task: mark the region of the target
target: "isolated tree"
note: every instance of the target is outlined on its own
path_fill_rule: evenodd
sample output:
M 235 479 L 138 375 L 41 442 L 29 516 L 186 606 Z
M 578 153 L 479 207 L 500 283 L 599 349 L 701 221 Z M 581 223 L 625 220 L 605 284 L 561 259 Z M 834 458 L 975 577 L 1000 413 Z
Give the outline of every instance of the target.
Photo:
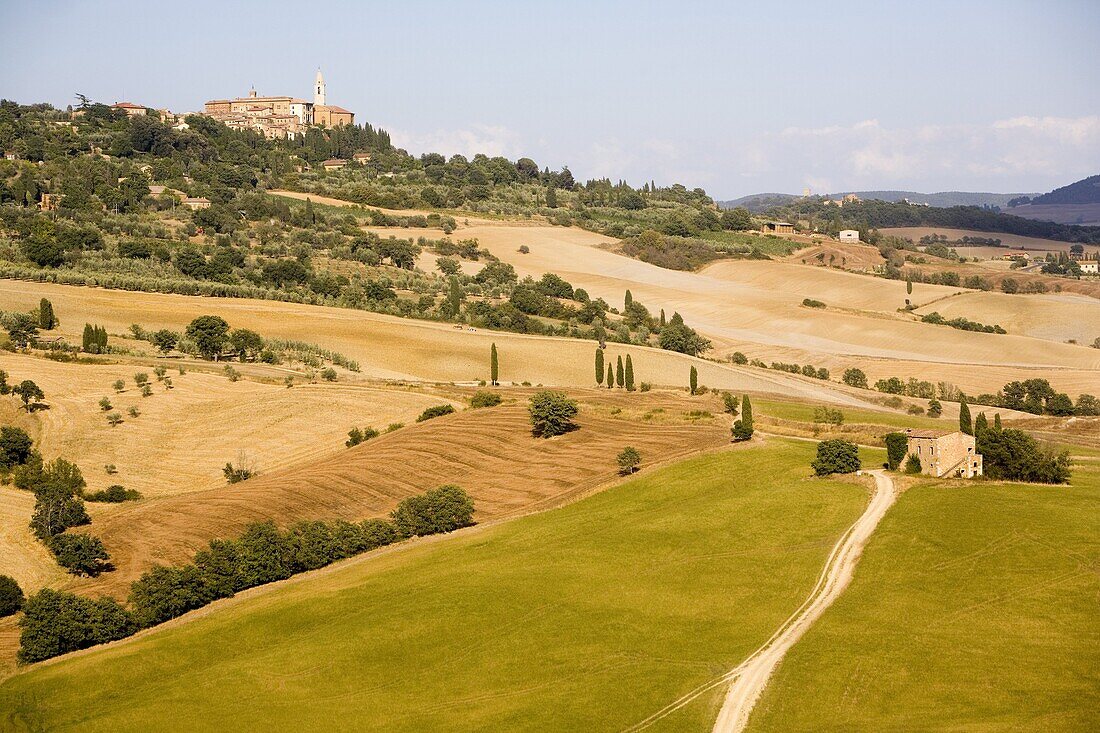
M 906 284 L 906 289 L 907 295 L 911 295 L 913 291 L 913 284 L 911 279 L 907 279 Z
M 962 432 L 969 435 L 974 435 L 971 414 L 966 398 L 963 395 L 960 399 L 960 406 L 959 425 Z
M 734 417 L 735 417 L 739 414 L 738 401 L 735 395 L 729 392 L 723 392 L 722 396 L 724 408 L 724 411 Z
M 637 471 L 641 461 L 641 454 L 633 447 L 628 446 L 621 451 L 617 456 L 617 460 L 619 467 L 619 473 L 622 475 L 630 475 Z
M 689 372 L 689 380 L 690 394 L 695 395 L 698 387 L 698 373 L 696 367 L 692 365 Z
M 615 380 L 614 373 L 612 365 L 609 362 L 607 366 L 606 381 L 607 387 L 610 389 L 614 388 L 615 384 Z
M 121 379 L 117 379 L 112 385 L 117 393 L 121 393 L 125 388 L 125 382 Z
M 602 385 L 604 381 L 604 358 L 603 349 L 597 347 L 595 354 L 595 369 L 596 381 L 598 385 Z
M 12 393 L 18 396 L 24 404 L 24 408 L 29 412 L 31 402 L 44 399 L 44 393 L 36 383 L 30 380 L 24 380 L 19 384 L 12 388 Z
M 102 397 L 98 404 L 101 410 L 105 412 L 110 411 L 113 407 L 111 402 L 108 397 Z
M 624 387 L 625 381 L 624 363 L 621 355 L 618 355 L 616 362 L 616 386 L 620 388 Z
M 563 434 L 577 427 L 572 421 L 578 411 L 578 406 L 576 402 L 568 398 L 564 393 L 546 390 L 536 393 L 530 400 L 529 410 L 532 426 L 532 433 L 537 437 L 547 438 Z
M 59 323 L 54 313 L 52 304 L 47 298 L 42 298 L 40 302 L 38 314 L 39 328 L 43 330 L 50 330 L 57 327 Z
M 628 353 L 626 357 L 624 369 L 624 386 L 627 391 L 632 392 L 636 390 L 635 383 L 634 373 L 631 356 Z
M 939 418 L 942 414 L 942 405 L 939 400 L 934 397 L 929 400 L 927 411 L 928 416 L 934 418 Z
M 491 378 L 491 384 L 495 386 L 498 384 L 499 370 L 498 354 L 495 342 L 491 344 L 490 364 Z
M 732 439 L 736 442 L 746 441 L 752 438 L 754 432 L 752 408 L 749 397 L 747 394 L 742 398 L 741 418 L 735 422 L 731 429 Z
M 168 354 L 177 346 L 179 338 L 176 333 L 168 329 L 161 329 L 152 334 L 151 339 L 151 343 L 160 351 L 164 354 Z
M 861 463 L 856 444 L 843 439 L 832 439 L 818 443 L 816 459 L 811 462 L 811 466 L 818 476 L 822 476 L 837 473 L 852 473 L 861 469 Z
M 216 359 L 221 353 L 226 345 L 229 329 L 229 324 L 219 316 L 205 315 L 195 319 L 187 326 L 186 335 L 195 345 L 202 357 L 208 359 Z

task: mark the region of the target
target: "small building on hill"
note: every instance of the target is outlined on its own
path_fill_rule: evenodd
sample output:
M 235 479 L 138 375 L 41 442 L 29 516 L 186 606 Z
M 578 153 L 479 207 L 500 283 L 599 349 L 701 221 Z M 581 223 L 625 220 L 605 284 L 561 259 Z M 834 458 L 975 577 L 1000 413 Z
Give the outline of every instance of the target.
M 1008 261 L 1019 259 L 1030 260 L 1031 256 L 1028 252 L 1021 250 L 1017 251 L 1010 251 L 1002 255 L 1000 259 Z
M 115 103 L 112 107 L 113 109 L 120 110 L 126 113 L 128 117 L 145 116 L 146 114 L 146 108 L 140 105 L 139 105 L 124 101 Z
M 761 231 L 766 234 L 775 234 L 794 233 L 794 227 L 791 223 L 779 221 L 765 221 L 761 227 Z
M 1088 275 L 1093 276 L 1100 275 L 1100 261 L 1094 260 L 1082 260 L 1078 262 L 1082 275 Z
M 205 209 L 211 207 L 211 201 L 203 197 L 188 197 L 183 200 L 183 205 L 193 210 Z
M 860 239 L 858 230 L 852 230 L 841 230 L 838 235 L 839 241 L 843 242 L 858 243 Z
M 347 159 L 330 159 L 322 162 L 322 166 L 326 171 L 337 170 L 347 166 Z
M 907 451 L 904 461 L 908 461 L 909 457 L 915 455 L 920 462 L 922 474 L 938 477 L 951 477 L 970 478 L 983 475 L 983 460 L 981 455 L 976 452 L 975 438 L 960 431 L 918 429 L 907 429 L 906 433 L 908 440 Z

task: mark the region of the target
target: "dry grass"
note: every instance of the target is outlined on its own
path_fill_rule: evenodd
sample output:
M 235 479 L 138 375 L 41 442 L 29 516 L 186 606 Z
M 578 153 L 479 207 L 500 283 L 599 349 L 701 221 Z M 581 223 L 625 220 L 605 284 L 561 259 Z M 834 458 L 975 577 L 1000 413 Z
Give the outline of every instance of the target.
M 527 389 L 514 392 L 515 402 L 491 409 L 471 410 L 400 429 L 323 459 L 264 474 L 244 482 L 159 498 L 102 511 L 94 519 L 93 528 L 105 543 L 118 570 L 77 585 L 84 590 L 124 595 L 130 582 L 153 562 L 182 562 L 212 538 L 237 536 L 248 522 L 271 519 L 281 524 L 311 518 L 358 520 L 388 514 L 402 498 L 448 482 L 459 485 L 473 496 L 481 522 L 558 505 L 616 478 L 615 454 L 628 444 L 637 448 L 648 464 L 722 445 L 728 441 L 728 421 L 721 418 L 689 422 L 676 417 L 697 403 L 677 393 L 650 393 L 631 397 L 585 393 L 577 431 L 547 441 L 531 437 L 526 406 Z M 643 411 L 664 405 L 666 419 L 642 419 Z

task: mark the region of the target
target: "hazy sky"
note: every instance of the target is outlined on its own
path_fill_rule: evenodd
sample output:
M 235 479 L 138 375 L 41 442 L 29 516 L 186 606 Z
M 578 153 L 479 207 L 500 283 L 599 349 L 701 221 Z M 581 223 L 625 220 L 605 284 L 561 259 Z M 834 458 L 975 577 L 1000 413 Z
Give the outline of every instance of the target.
M 598 0 L 439 2 L 283 2 L 18 2 L 0 0 L 0 97 L 65 106 L 77 91 L 104 102 L 125 100 L 180 111 L 199 110 L 206 99 L 244 95 L 252 84 L 262 94 L 291 94 L 309 98 L 316 68 L 324 70 L 330 102 L 356 111 L 356 119 L 389 130 L 395 143 L 409 150 L 528 156 L 552 168 L 568 165 L 579 179 L 601 176 L 701 186 L 718 199 L 765 191 L 866 189 L 1044 191 L 1100 171 L 1100 0 L 845 2 L 602 2 Z

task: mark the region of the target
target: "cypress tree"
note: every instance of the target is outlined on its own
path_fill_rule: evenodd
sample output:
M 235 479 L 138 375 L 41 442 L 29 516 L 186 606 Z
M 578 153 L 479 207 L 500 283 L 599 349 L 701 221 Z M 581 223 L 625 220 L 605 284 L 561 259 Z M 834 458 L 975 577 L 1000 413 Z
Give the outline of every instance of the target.
M 617 356 L 616 371 L 616 385 L 620 388 L 624 387 L 625 381 L 624 363 L 621 355 Z
M 995 413 L 994 418 L 993 429 L 999 433 L 1002 429 L 1001 417 L 999 413 Z
M 631 392 L 635 391 L 634 373 L 632 363 L 631 357 L 628 353 L 626 357 L 625 366 L 625 386 L 626 390 Z
M 597 384 L 602 386 L 604 379 L 604 362 L 603 349 L 597 347 L 595 355 L 595 373 Z
M 607 368 L 606 380 L 607 386 L 610 389 L 614 388 L 615 384 L 614 383 L 615 381 L 612 364 L 608 363 Z
M 491 384 L 495 386 L 498 384 L 499 369 L 497 348 L 494 341 L 491 346 L 490 366 L 491 370 Z
M 659 322 L 662 329 L 666 324 L 666 318 L 664 309 L 662 308 L 660 311 L 660 318 Z
M 624 303 L 625 308 L 629 308 L 633 301 L 632 295 L 630 290 L 628 289 L 625 294 Z
M 748 395 L 747 394 L 743 396 L 741 419 L 742 424 L 748 429 L 751 435 L 753 428 L 753 416 L 751 403 Z
M 105 327 L 97 326 L 96 328 L 98 333 L 97 344 L 99 348 L 99 353 L 106 353 L 108 340 L 108 335 Z
M 40 302 L 39 311 L 39 328 L 43 330 L 50 330 L 59 325 L 53 310 L 52 304 L 47 298 L 42 298 Z
M 979 436 L 988 429 L 988 422 L 984 412 L 979 412 L 974 421 L 974 432 L 975 436 Z
M 912 281 L 911 279 L 907 279 L 906 284 L 907 295 L 911 295 L 913 291 L 913 286 Z
M 690 367 L 689 378 L 690 393 L 693 395 L 696 393 L 698 385 L 698 375 L 696 367 L 694 365 Z
M 95 344 L 95 336 L 91 324 L 86 323 L 84 327 L 82 339 L 82 350 L 85 352 L 91 353 Z
M 959 420 L 960 430 L 964 433 L 970 435 L 974 435 L 970 409 L 967 403 L 965 396 L 960 397 L 960 415 Z

